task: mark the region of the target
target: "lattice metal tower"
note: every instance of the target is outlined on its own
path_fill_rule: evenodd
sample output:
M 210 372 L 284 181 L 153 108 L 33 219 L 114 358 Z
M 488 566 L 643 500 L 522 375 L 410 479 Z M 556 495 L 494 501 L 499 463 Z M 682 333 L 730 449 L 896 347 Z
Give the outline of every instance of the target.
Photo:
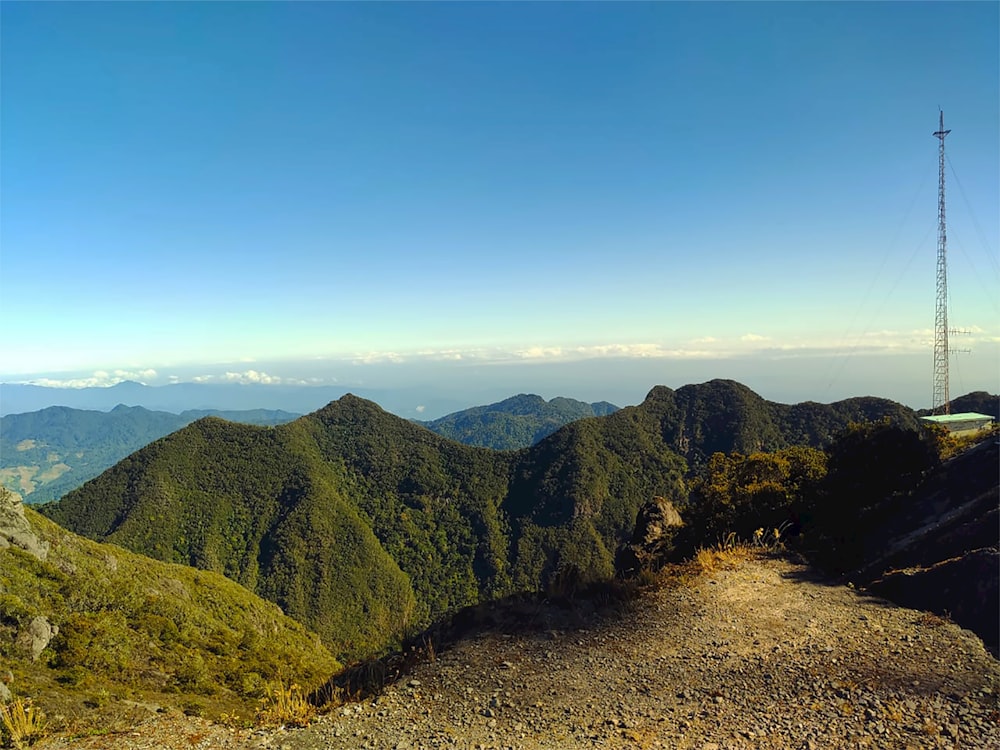
M 934 360 L 932 409 L 935 414 L 948 414 L 950 410 L 949 381 L 949 348 L 947 272 L 947 250 L 945 187 L 945 138 L 951 131 L 944 129 L 943 118 L 943 110 L 939 114 L 939 130 L 932 134 L 939 139 L 938 235 L 937 252 L 935 323 L 934 340 Z

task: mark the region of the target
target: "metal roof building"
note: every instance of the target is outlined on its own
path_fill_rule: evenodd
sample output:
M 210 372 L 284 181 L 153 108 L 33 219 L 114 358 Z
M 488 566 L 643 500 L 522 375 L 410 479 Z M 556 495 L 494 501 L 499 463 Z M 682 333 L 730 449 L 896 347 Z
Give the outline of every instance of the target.
M 973 433 L 988 427 L 994 420 L 993 416 L 972 412 L 922 417 L 922 420 L 946 427 L 950 433 L 960 435 Z

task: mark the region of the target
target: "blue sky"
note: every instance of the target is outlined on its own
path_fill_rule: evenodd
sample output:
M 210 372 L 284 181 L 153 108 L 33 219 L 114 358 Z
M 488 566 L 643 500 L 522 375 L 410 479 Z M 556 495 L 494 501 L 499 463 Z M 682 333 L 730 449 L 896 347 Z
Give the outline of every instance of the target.
M 951 323 L 970 330 L 951 391 L 1000 390 L 1000 279 L 997 260 L 1000 157 L 1000 24 L 997 3 L 510 3 L 106 3 L 0 3 L 0 199 L 0 304 L 4 322 L 0 380 L 103 383 L 129 377 L 153 384 L 189 380 L 402 383 L 431 368 L 434 381 L 516 382 L 539 393 L 600 398 L 601 385 L 630 371 L 638 401 L 650 386 L 750 373 L 747 384 L 775 400 L 873 394 L 929 406 L 936 246 L 937 112 L 945 111 L 948 153 Z

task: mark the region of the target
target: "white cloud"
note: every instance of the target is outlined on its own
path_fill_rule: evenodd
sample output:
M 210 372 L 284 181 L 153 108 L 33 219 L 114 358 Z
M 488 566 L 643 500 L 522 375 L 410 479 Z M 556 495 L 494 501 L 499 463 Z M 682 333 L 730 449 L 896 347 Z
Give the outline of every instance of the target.
M 225 382 L 229 383 L 250 384 L 279 384 L 283 381 L 280 377 L 272 376 L 264 372 L 259 372 L 255 370 L 247 370 L 241 373 L 237 372 L 226 372 L 220 379 Z
M 135 381 L 145 384 L 158 377 L 157 371 L 153 369 L 130 370 L 118 369 L 112 373 L 102 370 L 95 371 L 89 376 L 83 376 L 64 378 L 41 377 L 24 381 L 30 384 L 54 388 L 73 388 L 110 387 L 126 381 Z
M 393 352 L 369 352 L 354 355 L 351 359 L 352 363 L 356 365 L 360 365 L 390 363 L 402 363 L 406 361 L 403 355 Z
M 426 406 L 424 405 L 418 405 L 415 409 L 417 413 L 422 413 L 426 410 Z
M 741 336 L 740 340 L 746 342 L 759 342 L 769 340 L 769 337 L 753 333 L 748 333 Z
M 123 380 L 135 380 L 141 382 L 145 382 L 156 379 L 158 376 L 157 370 L 150 368 L 134 371 L 119 369 L 114 370 L 114 376 Z

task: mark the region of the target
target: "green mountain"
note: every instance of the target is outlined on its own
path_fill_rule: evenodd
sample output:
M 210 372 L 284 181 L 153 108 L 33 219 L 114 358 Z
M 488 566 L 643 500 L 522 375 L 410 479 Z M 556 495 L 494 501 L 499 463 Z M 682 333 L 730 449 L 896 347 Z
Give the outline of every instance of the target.
M 695 462 L 715 451 L 775 450 L 801 441 L 817 444 L 852 420 L 890 418 L 913 423 L 912 411 L 886 400 L 856 399 L 838 404 L 785 406 L 766 401 L 735 382 L 716 381 L 677 390 L 656 386 L 641 405 L 569 424 L 530 448 L 505 453 L 460 444 L 383 411 L 377 405 L 349 395 L 291 423 L 266 429 L 205 418 L 139 451 L 42 512 L 73 531 L 165 560 L 220 572 L 273 602 L 320 635 L 336 654 L 351 657 L 375 651 L 452 609 L 519 590 L 537 590 L 568 569 L 583 579 L 612 575 L 615 549 L 630 536 L 638 509 L 653 496 L 666 496 L 684 505 L 686 464 L 680 453 Z
M 142 706 L 171 706 L 218 716 L 222 711 L 251 717 L 268 681 L 293 675 L 305 685 L 319 685 L 340 665 L 317 638 L 274 606 L 219 574 L 153 560 L 112 545 L 94 543 L 61 528 L 21 503 L 17 496 L 0 487 L 0 667 L 5 671 L 4 691 L 31 696 L 57 724 L 60 716 L 73 718 L 78 730 L 91 726 L 108 729 L 106 722 Z
M 232 421 L 263 425 L 273 425 L 290 421 L 298 416 L 288 412 L 268 410 L 233 411 L 193 410 L 176 414 L 120 405 L 109 412 L 91 411 L 58 406 L 21 414 L 12 414 L 0 418 L 0 484 L 22 495 L 27 503 L 42 503 L 56 499 L 92 478 L 141 447 L 202 417 L 213 415 Z
M 450 414 L 435 420 L 416 422 L 438 434 L 465 444 L 502 450 L 513 450 L 533 445 L 566 424 L 580 419 L 611 414 L 619 408 L 607 402 L 587 403 L 559 396 L 548 401 L 537 395 L 521 394 L 493 404 L 475 407 Z
M 811 402 L 788 405 L 767 401 L 742 384 L 728 380 L 714 380 L 703 384 L 685 386 L 675 391 L 662 386 L 653 387 L 642 406 L 656 413 L 666 443 L 687 459 L 692 468 L 700 468 L 713 453 L 772 451 L 799 445 L 821 447 L 829 443 L 837 433 L 850 423 L 887 419 L 903 427 L 916 428 L 919 423 L 913 411 L 904 405 L 885 399 L 870 397 L 851 398 L 830 404 Z

